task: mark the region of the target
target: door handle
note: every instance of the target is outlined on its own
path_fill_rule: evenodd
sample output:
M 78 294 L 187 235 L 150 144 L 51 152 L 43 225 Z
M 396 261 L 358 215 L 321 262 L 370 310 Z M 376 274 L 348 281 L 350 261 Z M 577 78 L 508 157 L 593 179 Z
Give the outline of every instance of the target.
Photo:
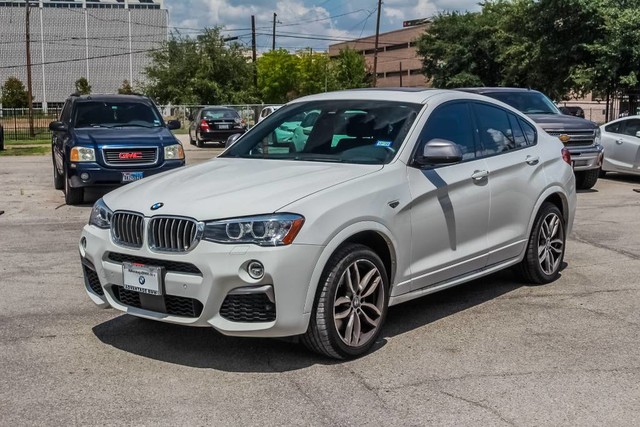
M 538 164 L 540 159 L 539 158 L 538 156 L 527 156 L 525 160 L 525 162 L 529 165 L 534 165 Z
M 475 180 L 481 180 L 489 176 L 489 171 L 485 170 L 476 170 L 471 176 L 472 179 Z
M 623 143 L 623 140 L 622 139 L 618 139 L 614 142 L 619 145 Z

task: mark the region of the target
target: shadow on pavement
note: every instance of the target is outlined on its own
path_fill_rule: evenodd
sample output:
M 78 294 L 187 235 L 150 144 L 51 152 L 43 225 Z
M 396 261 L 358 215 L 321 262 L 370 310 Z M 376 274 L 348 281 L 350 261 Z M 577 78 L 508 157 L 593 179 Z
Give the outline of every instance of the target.
M 170 363 L 199 368 L 207 368 L 235 372 L 280 372 L 296 370 L 317 364 L 331 365 L 338 362 L 314 354 L 292 340 L 226 337 L 211 328 L 194 328 L 142 319 L 127 315 L 123 315 L 92 328 L 96 337 L 106 344 L 127 352 Z M 524 286 L 511 271 L 504 271 L 463 285 L 390 308 L 389 314 L 381 336 L 371 351 L 376 352 L 387 343 L 386 338 L 406 333 L 418 328 L 425 327 L 438 320 L 484 303 Z

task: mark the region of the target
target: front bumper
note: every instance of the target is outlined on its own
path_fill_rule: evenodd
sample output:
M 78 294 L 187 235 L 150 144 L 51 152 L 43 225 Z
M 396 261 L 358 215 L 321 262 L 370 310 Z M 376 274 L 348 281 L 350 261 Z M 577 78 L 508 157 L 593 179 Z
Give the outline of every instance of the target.
M 311 245 L 293 245 L 281 247 L 261 247 L 254 245 L 224 245 L 201 241 L 191 252 L 183 254 L 162 254 L 151 251 L 145 244 L 142 249 L 132 249 L 115 245 L 110 238 L 110 231 L 87 225 L 83 230 L 79 248 L 85 274 L 85 290 L 94 303 L 104 308 L 111 307 L 135 316 L 190 326 L 210 326 L 227 335 L 262 337 L 292 336 L 305 333 L 311 314 L 303 312 L 310 285 L 310 279 L 315 268 L 323 247 Z M 195 317 L 171 314 L 161 309 L 155 309 L 153 303 L 138 307 L 122 296 L 123 277 L 122 264 L 113 260 L 124 257 L 143 259 L 151 266 L 154 262 L 167 265 L 164 276 L 165 304 L 178 299 L 178 304 L 194 302 L 197 308 Z M 269 289 L 264 302 L 275 304 L 275 320 L 231 321 L 222 309 L 223 304 L 230 294 L 238 299 L 237 295 L 250 294 L 257 295 Z M 265 275 L 261 280 L 253 280 L 246 272 L 246 266 L 250 260 L 258 260 L 264 265 Z M 196 272 L 180 272 L 184 268 L 172 267 L 176 263 L 188 264 L 194 267 Z M 87 277 L 92 274 L 88 266 L 92 266 L 96 276 Z M 247 311 L 247 306 L 238 309 Z
M 574 171 L 582 171 L 600 168 L 602 164 L 604 153 L 604 146 L 597 144 L 593 146 L 583 147 L 575 147 L 567 146 L 573 163 Z
M 70 184 L 72 188 L 92 187 L 103 186 L 116 186 L 122 184 L 123 172 L 142 172 L 144 177 L 150 176 L 180 167 L 185 165 L 185 160 L 165 160 L 162 164 L 150 168 L 146 166 L 135 168 L 119 169 L 111 168 L 107 168 L 95 162 L 85 162 L 71 163 L 68 172 L 70 179 Z M 88 173 L 88 179 L 81 179 L 81 173 Z
M 208 132 L 204 132 L 200 131 L 198 135 L 201 141 L 208 142 L 226 142 L 229 137 L 235 134 L 243 134 L 247 131 L 243 128 L 234 128 L 226 130 L 213 130 Z

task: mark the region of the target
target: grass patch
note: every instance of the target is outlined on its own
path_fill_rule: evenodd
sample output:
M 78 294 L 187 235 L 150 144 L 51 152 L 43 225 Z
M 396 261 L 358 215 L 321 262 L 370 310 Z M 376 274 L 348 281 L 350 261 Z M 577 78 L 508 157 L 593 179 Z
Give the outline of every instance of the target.
M 29 139 L 13 140 L 9 140 L 5 139 L 5 146 L 14 145 L 47 145 L 51 144 L 51 140 L 50 138 L 46 139 L 39 139 L 35 138 L 37 139 Z
M 0 150 L 0 156 L 15 156 L 38 155 L 42 155 L 49 154 L 51 151 L 49 145 L 33 146 L 25 147 L 21 146 L 17 146 L 5 145 L 5 150 Z

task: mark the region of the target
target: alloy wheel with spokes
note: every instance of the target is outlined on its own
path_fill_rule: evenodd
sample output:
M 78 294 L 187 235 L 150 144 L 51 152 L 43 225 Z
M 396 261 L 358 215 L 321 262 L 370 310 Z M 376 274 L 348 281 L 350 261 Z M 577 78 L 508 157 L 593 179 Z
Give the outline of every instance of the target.
M 551 202 L 544 202 L 536 217 L 530 236 L 524 258 L 518 267 L 524 279 L 530 283 L 542 284 L 552 282 L 559 276 L 564 256 L 566 239 L 564 218 L 559 208 Z
M 555 212 L 551 212 L 543 220 L 540 229 L 538 240 L 538 258 L 543 272 L 548 275 L 552 275 L 559 267 L 564 250 L 564 236 L 563 229 L 561 225 L 561 220 Z
M 328 261 L 318 286 L 314 307 L 307 332 L 300 339 L 310 350 L 338 359 L 357 357 L 367 352 L 376 341 L 385 319 L 388 305 L 389 280 L 384 264 L 378 254 L 368 247 L 361 244 L 346 244 L 337 250 Z
M 379 327 L 384 307 L 384 290 L 381 273 L 373 263 L 366 259 L 358 259 L 350 264 L 342 275 L 336 289 L 336 294 L 334 302 L 334 323 L 340 337 L 344 343 L 350 346 L 359 346 L 367 343 L 376 332 Z

